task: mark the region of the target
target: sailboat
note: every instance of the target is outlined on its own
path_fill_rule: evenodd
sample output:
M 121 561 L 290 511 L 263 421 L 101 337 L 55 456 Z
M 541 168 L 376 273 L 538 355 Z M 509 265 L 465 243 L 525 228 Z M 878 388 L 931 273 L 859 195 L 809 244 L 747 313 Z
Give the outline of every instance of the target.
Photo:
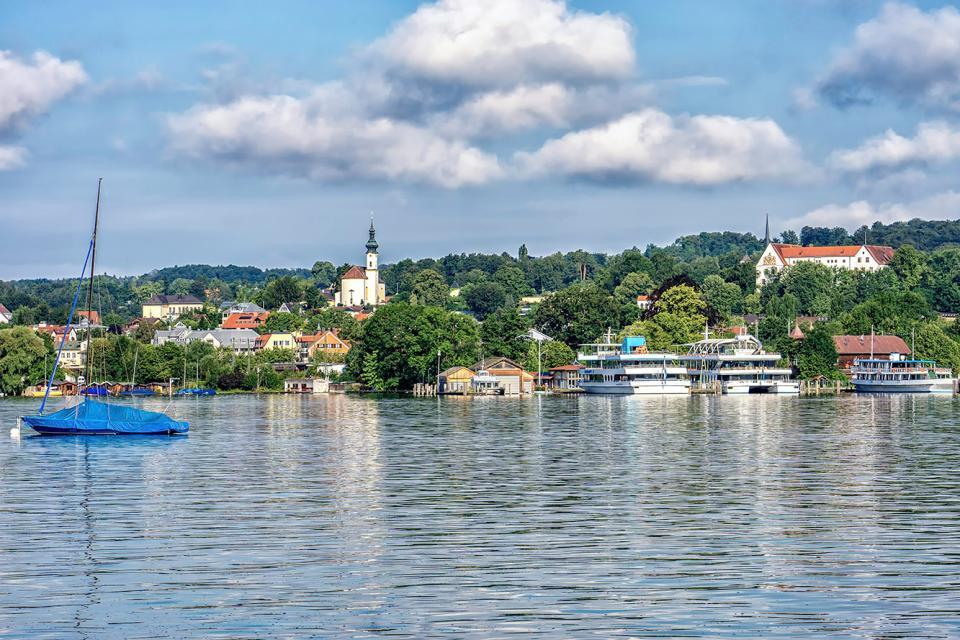
M 42 435 L 168 435 L 188 433 L 189 422 L 175 420 L 164 413 L 144 410 L 110 403 L 85 397 L 76 405 L 48 414 L 44 412 L 66 339 L 71 326 L 87 272 L 87 265 L 90 265 L 89 286 L 87 299 L 88 313 L 92 306 L 93 296 L 96 250 L 102 178 L 98 182 L 97 198 L 93 231 L 69 314 L 67 328 L 61 341 L 44 396 L 37 414 L 22 417 L 21 422 Z M 92 353 L 89 347 L 92 331 L 87 329 L 87 358 L 86 369 L 88 376 L 91 370 L 90 362 Z

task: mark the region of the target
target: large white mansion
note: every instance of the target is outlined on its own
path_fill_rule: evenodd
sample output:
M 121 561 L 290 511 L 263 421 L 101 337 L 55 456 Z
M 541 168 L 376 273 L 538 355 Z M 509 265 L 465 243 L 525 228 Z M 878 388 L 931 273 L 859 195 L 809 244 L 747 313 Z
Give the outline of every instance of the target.
M 375 227 L 371 218 L 368 241 L 366 245 L 366 267 L 354 266 L 341 276 L 339 290 L 335 295 L 335 304 L 345 306 L 377 306 L 385 302 L 385 286 L 380 282 L 378 267 L 378 249 L 379 245 L 375 237 Z
M 875 271 L 886 267 L 894 253 L 892 247 L 873 245 L 818 246 L 805 246 L 776 243 L 768 243 L 756 266 L 758 285 L 763 285 L 777 273 L 788 266 L 803 262 L 816 262 L 837 269 Z

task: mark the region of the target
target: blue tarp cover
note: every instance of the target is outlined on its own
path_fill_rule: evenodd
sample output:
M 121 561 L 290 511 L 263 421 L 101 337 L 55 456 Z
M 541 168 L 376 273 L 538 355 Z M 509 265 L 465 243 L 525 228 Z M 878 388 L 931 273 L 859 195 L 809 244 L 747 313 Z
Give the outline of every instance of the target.
M 175 420 L 163 413 L 143 410 L 132 407 L 91 400 L 88 399 L 73 407 L 67 408 L 45 415 L 25 416 L 22 421 L 40 433 L 79 434 L 145 434 L 186 433 L 189 428 L 188 422 Z

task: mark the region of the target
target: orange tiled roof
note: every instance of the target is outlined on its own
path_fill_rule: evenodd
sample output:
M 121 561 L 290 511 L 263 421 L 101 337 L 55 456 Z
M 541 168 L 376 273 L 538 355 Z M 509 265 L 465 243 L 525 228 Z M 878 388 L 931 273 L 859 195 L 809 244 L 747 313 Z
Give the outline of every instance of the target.
M 271 312 L 260 312 L 258 313 L 238 313 L 230 314 L 223 322 L 221 326 L 226 329 L 255 328 L 262 325 L 266 321 Z
M 864 245 L 814 246 L 807 246 L 773 243 L 773 247 L 784 261 L 787 259 L 835 257 L 839 258 L 855 256 Z M 887 246 L 871 245 L 866 245 L 867 250 L 879 264 L 887 264 L 893 256 L 893 249 Z
M 366 275 L 364 270 L 360 267 L 356 266 L 352 266 L 340 279 L 365 279 Z
M 901 337 L 888 335 L 876 335 L 872 337 L 868 335 L 843 335 L 833 336 L 833 338 L 838 355 L 867 355 L 872 352 L 876 355 L 884 355 L 892 353 L 910 354 L 911 350 Z

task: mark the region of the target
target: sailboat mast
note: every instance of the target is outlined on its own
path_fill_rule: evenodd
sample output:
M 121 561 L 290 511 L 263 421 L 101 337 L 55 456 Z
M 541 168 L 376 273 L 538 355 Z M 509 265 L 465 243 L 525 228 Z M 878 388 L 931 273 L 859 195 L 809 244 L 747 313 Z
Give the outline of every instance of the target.
M 85 375 L 85 382 L 89 386 L 92 364 L 91 339 L 92 335 L 92 310 L 94 283 L 96 250 L 96 246 L 99 218 L 99 211 L 101 195 L 102 178 L 99 178 L 97 196 L 91 254 L 91 266 L 88 291 L 87 306 L 87 332 L 86 339 L 87 347 L 86 352 Z

